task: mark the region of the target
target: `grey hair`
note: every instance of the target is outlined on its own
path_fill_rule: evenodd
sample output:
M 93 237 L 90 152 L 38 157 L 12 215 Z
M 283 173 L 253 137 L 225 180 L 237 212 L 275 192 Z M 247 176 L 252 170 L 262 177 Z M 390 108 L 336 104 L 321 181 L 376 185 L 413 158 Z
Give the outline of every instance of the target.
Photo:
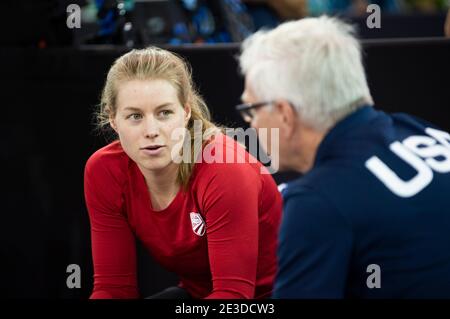
M 317 18 L 308 18 L 284 23 L 271 31 L 263 30 L 255 33 L 243 42 L 239 59 L 242 74 L 246 76 L 251 85 L 254 94 L 263 100 L 285 99 L 292 103 L 304 123 L 317 130 L 326 131 L 338 121 L 364 104 L 373 104 L 362 62 L 361 47 L 355 36 L 355 31 L 352 26 L 332 17 L 322 16 Z

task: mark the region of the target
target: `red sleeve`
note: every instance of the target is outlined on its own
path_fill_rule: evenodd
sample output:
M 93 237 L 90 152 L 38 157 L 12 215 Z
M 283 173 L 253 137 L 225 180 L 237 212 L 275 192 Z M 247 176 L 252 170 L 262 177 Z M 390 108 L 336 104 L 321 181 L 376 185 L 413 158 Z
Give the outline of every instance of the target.
M 100 156 L 96 153 L 88 161 L 85 168 L 84 184 L 85 198 L 90 220 L 91 230 L 91 238 L 94 272 L 94 289 L 90 297 L 91 299 L 112 298 L 139 298 L 136 276 L 136 254 L 135 239 L 122 209 L 123 205 L 123 198 L 119 174 L 113 172 L 116 162 L 109 163 L 108 159 Z
M 212 276 L 213 292 L 205 298 L 223 299 L 228 298 L 254 298 L 258 253 L 258 217 L 259 195 L 261 188 L 261 181 L 258 173 L 248 164 L 220 164 L 208 164 L 206 171 L 199 179 L 199 201 L 206 219 L 206 225 L 209 259 Z

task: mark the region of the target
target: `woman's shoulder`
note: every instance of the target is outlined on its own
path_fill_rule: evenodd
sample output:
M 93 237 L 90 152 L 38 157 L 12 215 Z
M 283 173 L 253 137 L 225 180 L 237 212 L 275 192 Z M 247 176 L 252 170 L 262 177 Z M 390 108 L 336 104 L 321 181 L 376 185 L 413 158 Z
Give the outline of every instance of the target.
M 225 180 L 244 178 L 253 178 L 258 179 L 259 171 L 262 166 L 261 163 L 246 150 L 245 146 L 236 141 L 231 137 L 224 134 L 217 134 L 204 145 L 200 160 L 197 161 L 195 168 L 195 176 L 198 178 L 206 178 L 214 176 L 217 179 L 227 179 Z
M 95 175 L 99 174 L 103 175 L 107 173 L 116 177 L 116 178 L 124 174 L 128 166 L 129 158 L 123 149 L 119 141 L 115 141 L 99 149 L 92 154 L 89 158 L 86 163 L 85 169 L 85 173 L 91 175 Z
M 248 198 L 252 196 L 262 196 L 264 202 L 269 198 L 281 198 L 275 182 L 265 166 L 247 152 L 244 146 L 231 137 L 224 135 L 218 135 L 204 147 L 207 153 L 207 146 L 215 149 L 230 153 L 214 158 L 218 161 L 208 161 L 207 155 L 201 162 L 195 165 L 191 188 L 200 203 L 204 202 L 205 198 L 233 198 L 237 199 Z

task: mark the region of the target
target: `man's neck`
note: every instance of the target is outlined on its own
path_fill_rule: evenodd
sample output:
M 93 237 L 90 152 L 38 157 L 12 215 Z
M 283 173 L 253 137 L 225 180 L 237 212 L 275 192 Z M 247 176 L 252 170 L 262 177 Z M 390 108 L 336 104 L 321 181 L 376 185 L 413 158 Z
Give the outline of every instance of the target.
M 297 151 L 292 154 L 292 158 L 289 160 L 291 168 L 298 172 L 302 173 L 306 173 L 313 167 L 318 148 L 320 144 L 325 137 L 326 133 L 315 130 L 311 128 L 305 127 L 300 128 L 296 135 L 292 140 L 294 144 L 293 148 Z

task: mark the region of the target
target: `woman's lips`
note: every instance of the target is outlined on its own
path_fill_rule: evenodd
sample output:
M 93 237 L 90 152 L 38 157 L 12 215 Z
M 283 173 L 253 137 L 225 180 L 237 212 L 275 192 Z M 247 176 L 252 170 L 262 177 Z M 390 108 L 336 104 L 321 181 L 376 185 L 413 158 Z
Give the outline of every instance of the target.
M 166 147 L 164 146 L 154 146 L 150 147 L 142 148 L 141 151 L 145 154 L 151 156 L 159 155 L 163 150 Z

